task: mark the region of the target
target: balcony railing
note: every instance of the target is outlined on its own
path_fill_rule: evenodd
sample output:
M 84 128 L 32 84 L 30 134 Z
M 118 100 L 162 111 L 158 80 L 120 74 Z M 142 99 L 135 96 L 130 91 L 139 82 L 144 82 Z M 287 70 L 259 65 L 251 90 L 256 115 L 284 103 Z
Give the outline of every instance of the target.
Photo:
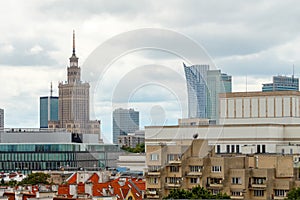
M 179 165 L 183 162 L 179 159 L 175 159 L 177 160 L 169 160 L 168 163 L 170 165 Z
M 150 171 L 146 172 L 146 176 L 160 176 L 161 174 L 162 173 L 158 170 L 159 171 Z
M 184 175 L 189 176 L 198 176 L 196 177 L 201 176 L 202 176 L 202 171 L 191 171 L 193 172 L 189 171 L 191 172 L 186 172 L 186 174 Z
M 180 188 L 181 186 L 181 184 L 179 183 L 165 183 L 165 188 L 167 189 L 171 189 Z

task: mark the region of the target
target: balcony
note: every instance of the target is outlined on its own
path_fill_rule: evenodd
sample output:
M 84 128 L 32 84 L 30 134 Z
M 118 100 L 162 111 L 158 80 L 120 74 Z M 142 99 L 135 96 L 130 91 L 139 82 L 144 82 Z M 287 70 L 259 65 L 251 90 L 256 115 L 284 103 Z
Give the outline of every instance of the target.
M 274 198 L 272 199 L 277 200 L 283 200 L 287 198 L 288 197 L 280 196 L 274 196 Z
M 146 171 L 146 176 L 160 176 L 161 174 L 161 172 L 159 171 L 148 171 L 147 173 Z
M 208 184 L 209 189 L 210 188 L 217 189 L 222 189 L 223 187 L 223 183 L 212 183 Z
M 244 199 L 244 196 L 230 196 L 230 199 L 235 199 L 239 200 Z
M 196 177 L 202 176 L 202 171 L 197 171 L 199 172 L 188 172 L 184 175 L 189 176 L 193 176 L 191 177 L 198 176 Z
M 258 183 L 252 183 L 249 189 L 261 189 L 265 190 L 267 188 L 267 184 L 266 183 L 262 183 L 256 184 Z
M 165 183 L 165 188 L 168 189 L 174 189 L 182 187 L 181 186 L 181 184 L 179 183 Z
M 168 165 L 181 165 L 182 161 L 179 159 L 175 159 L 177 160 L 170 160 L 168 161 Z
M 147 191 L 146 196 L 147 194 L 147 199 L 160 199 L 160 197 L 157 191 Z

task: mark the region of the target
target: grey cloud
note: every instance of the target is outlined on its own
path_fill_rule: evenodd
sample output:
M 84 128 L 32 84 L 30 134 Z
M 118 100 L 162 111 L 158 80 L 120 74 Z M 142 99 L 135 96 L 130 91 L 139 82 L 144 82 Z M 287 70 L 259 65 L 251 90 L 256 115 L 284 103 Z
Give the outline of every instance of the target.
M 2 51 L 0 54 L 0 65 L 19 66 L 31 66 L 42 65 L 44 66 L 49 65 L 47 66 L 55 65 L 57 64 L 56 60 L 50 57 L 49 52 L 57 50 L 52 44 L 49 40 L 39 39 L 30 39 L 26 38 L 28 39 L 12 39 L 11 42 L 6 43 L 0 43 L 0 49 L 5 47 L 5 46 L 9 45 L 14 48 L 9 51 Z

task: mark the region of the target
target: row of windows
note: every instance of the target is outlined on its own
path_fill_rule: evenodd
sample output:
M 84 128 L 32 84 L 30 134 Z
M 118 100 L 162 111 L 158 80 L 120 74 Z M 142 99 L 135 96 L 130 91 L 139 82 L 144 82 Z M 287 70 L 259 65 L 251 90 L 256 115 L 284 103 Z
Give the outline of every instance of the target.
M 240 150 L 240 145 L 226 145 L 226 153 L 241 153 Z M 266 153 L 266 145 L 257 145 L 256 148 L 256 153 Z M 217 153 L 221 153 L 221 145 L 217 145 L 216 151 Z
M 221 166 L 212 166 L 212 170 L 210 171 L 215 172 L 221 172 Z
M 57 169 L 61 167 L 62 166 L 76 167 L 78 163 L 74 162 L 62 162 L 56 161 L 54 162 L 0 162 L 0 166 L 1 170 L 5 171 L 8 170 L 42 170 Z
M 47 152 L 52 151 L 50 152 L 63 151 L 78 151 L 80 150 L 80 146 L 79 145 L 71 144 L 0 144 L 0 152 L 20 152 L 24 151 L 39 152 Z
M 5 161 L 53 161 L 64 160 L 69 161 L 77 159 L 74 153 L 0 153 L 0 161 L 4 162 Z

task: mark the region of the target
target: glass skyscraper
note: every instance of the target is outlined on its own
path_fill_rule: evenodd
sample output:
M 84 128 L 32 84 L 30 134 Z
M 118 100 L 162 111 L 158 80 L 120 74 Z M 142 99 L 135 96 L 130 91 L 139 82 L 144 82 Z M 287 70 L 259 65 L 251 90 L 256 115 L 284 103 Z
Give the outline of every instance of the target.
M 219 99 L 218 97 L 219 93 L 223 93 L 232 92 L 232 87 L 231 76 L 220 72 L 222 70 L 209 70 L 209 65 L 197 65 L 187 66 L 184 64 L 185 73 L 186 77 L 188 94 L 188 105 L 189 113 L 188 111 L 189 118 L 206 118 L 214 120 L 218 120 L 219 106 Z
M 273 83 L 269 83 L 263 84 L 262 90 L 263 92 L 274 91 L 299 91 L 299 79 L 294 77 L 295 76 L 290 77 L 284 76 L 273 76 Z
M 128 133 L 132 133 L 139 129 L 139 112 L 134 110 L 135 109 L 127 109 L 119 108 L 113 111 L 113 143 L 116 144 L 118 143 L 118 137 L 121 135 L 127 135 Z
M 58 97 L 48 96 L 44 97 L 40 97 L 40 128 L 48 128 L 48 121 L 58 121 Z

